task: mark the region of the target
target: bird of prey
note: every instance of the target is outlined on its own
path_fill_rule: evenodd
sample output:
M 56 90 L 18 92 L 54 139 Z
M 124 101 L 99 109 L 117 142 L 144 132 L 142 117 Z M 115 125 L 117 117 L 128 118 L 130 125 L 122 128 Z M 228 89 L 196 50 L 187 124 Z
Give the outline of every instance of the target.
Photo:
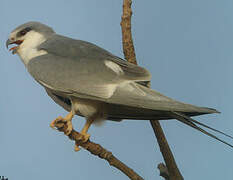
M 28 22 L 19 26 L 10 33 L 9 38 L 6 43 L 7 49 L 10 44 L 17 44 L 17 46 L 11 48 L 13 54 L 18 54 L 28 71 L 37 82 L 44 87 L 47 93 L 56 103 L 60 105 L 69 112 L 65 118 L 59 116 L 56 120 L 61 120 L 66 122 L 68 126 L 66 134 L 69 135 L 72 130 L 72 117 L 77 114 L 86 118 L 86 122 L 81 132 L 86 141 L 90 136 L 87 132 L 91 124 L 99 120 L 109 120 L 120 121 L 124 119 L 149 120 L 157 120 L 176 119 L 202 132 L 207 135 L 232 147 L 232 145 L 211 134 L 198 126 L 197 124 L 205 127 L 230 137 L 232 137 L 222 132 L 205 125 L 191 118 L 191 116 L 203 115 L 204 114 L 219 113 L 214 109 L 195 106 L 177 101 L 165 96 L 160 93 L 143 85 L 151 80 L 151 75 L 146 69 L 128 62 L 93 44 L 85 41 L 72 39 L 55 33 L 53 29 L 48 26 L 38 22 Z M 51 124 L 53 128 L 55 120 Z

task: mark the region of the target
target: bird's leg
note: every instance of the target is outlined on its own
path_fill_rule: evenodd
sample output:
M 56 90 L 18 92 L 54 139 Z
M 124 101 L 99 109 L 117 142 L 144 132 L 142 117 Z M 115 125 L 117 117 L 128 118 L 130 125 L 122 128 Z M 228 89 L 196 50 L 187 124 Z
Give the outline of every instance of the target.
M 80 133 L 82 135 L 84 139 L 83 141 L 85 142 L 89 140 L 90 134 L 87 133 L 87 132 L 91 125 L 94 120 L 94 118 L 88 118 L 87 117 L 86 122 L 83 128 Z M 75 149 L 75 151 L 79 151 L 80 149 L 78 145 L 76 143 L 75 145 L 74 151 Z
M 51 122 L 50 127 L 55 128 L 55 124 L 61 122 L 63 122 L 67 124 L 67 128 L 65 134 L 68 135 L 70 134 L 73 128 L 72 123 L 72 119 L 74 115 L 75 114 L 71 111 L 68 115 L 64 117 L 64 118 L 60 116 Z
M 87 133 L 87 132 L 91 125 L 94 120 L 94 118 L 88 118 L 87 117 L 86 122 L 83 128 L 80 133 L 84 136 L 85 141 L 87 141 L 89 139 L 90 135 L 90 134 Z

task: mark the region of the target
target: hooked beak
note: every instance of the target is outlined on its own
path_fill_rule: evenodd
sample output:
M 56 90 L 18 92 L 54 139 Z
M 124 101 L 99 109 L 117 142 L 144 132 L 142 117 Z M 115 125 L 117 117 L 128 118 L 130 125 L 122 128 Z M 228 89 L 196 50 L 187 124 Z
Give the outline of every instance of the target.
M 9 38 L 6 42 L 6 47 L 8 50 L 8 46 L 13 43 L 11 41 Z
M 12 54 L 16 54 L 17 52 L 17 50 L 19 46 L 23 41 L 24 40 L 21 40 L 13 41 L 9 39 L 6 41 L 6 45 L 7 49 L 8 49 L 8 46 L 12 44 L 17 44 L 18 46 L 13 47 L 9 49 L 9 51 L 12 51 Z

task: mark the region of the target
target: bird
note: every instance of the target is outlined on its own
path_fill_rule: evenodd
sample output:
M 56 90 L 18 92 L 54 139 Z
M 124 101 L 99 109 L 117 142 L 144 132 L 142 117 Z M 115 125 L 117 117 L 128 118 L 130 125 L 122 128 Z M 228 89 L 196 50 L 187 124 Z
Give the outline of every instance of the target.
M 218 111 L 212 108 L 200 107 L 175 100 L 147 87 L 146 84 L 151 81 L 151 74 L 147 69 L 131 63 L 114 55 L 106 50 L 92 43 L 86 41 L 73 39 L 56 33 L 51 27 L 42 23 L 34 21 L 30 21 L 15 28 L 10 34 L 6 42 L 6 48 L 15 43 L 17 45 L 9 49 L 13 54 L 17 54 L 21 59 L 30 75 L 41 85 L 44 87 L 47 93 L 56 103 L 64 108 L 69 113 L 64 117 L 60 116 L 51 122 L 50 126 L 53 128 L 56 121 L 61 121 L 66 122 L 68 127 L 65 134 L 69 135 L 73 129 L 72 120 L 75 115 L 83 116 L 86 120 L 86 122 L 80 133 L 83 137 L 84 141 L 88 141 L 90 137 L 88 130 L 93 122 L 103 121 L 104 120 L 121 121 L 125 119 L 144 120 L 164 120 L 175 119 L 231 147 L 232 145 L 212 134 L 200 127 L 201 126 L 222 134 L 231 138 L 233 137 L 193 119 L 192 116 L 197 116 L 206 114 L 219 113 Z M 80 150 L 76 145 L 75 150 Z

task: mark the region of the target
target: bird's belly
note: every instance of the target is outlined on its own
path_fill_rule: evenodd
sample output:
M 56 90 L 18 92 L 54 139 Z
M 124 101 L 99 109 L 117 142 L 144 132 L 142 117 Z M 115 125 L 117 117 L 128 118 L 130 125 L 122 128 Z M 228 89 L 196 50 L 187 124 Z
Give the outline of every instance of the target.
M 72 98 L 72 110 L 76 113 L 78 112 L 83 116 L 87 118 L 94 116 L 96 116 L 98 113 L 99 118 L 104 119 L 106 112 L 106 108 L 105 108 L 103 103 L 91 100 L 76 98 Z

